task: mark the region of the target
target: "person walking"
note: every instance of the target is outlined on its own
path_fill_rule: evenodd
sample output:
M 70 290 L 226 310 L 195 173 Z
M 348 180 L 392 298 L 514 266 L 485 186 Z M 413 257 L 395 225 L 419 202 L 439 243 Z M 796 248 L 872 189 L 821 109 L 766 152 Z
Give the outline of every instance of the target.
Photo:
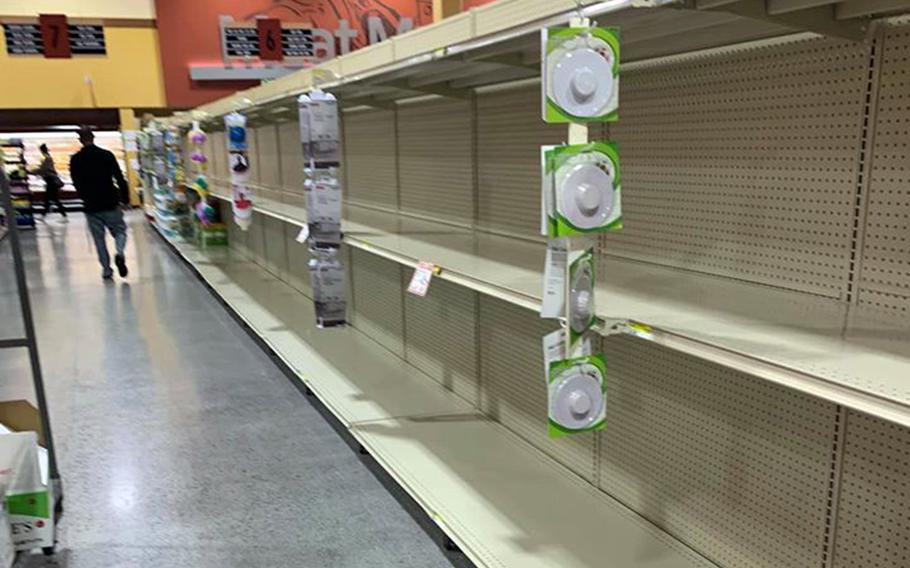
M 30 173 L 41 176 L 45 184 L 44 209 L 41 219 L 44 220 L 51 210 L 52 205 L 56 205 L 63 218 L 63 222 L 67 222 L 67 212 L 60 199 L 59 193 L 64 185 L 56 170 L 53 159 L 46 144 L 42 144 L 38 147 L 42 155 L 42 161 L 38 168 L 34 169 Z
M 79 130 L 79 137 L 82 148 L 70 157 L 70 174 L 76 190 L 83 202 L 85 213 L 103 272 L 102 277 L 106 280 L 113 279 L 113 274 L 106 242 L 106 230 L 110 232 L 114 239 L 116 248 L 115 263 L 121 277 L 126 277 L 128 273 L 125 257 L 125 247 L 127 240 L 127 229 L 121 206 L 129 203 L 128 186 L 118 163 L 113 153 L 94 144 L 94 135 L 90 128 L 84 127 Z M 117 188 L 113 187 L 116 179 Z

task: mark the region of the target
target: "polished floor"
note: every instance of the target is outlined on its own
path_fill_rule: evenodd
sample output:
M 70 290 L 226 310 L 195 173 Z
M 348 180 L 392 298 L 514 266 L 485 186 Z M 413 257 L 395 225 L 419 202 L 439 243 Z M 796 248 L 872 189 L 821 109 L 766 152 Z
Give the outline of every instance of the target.
M 22 236 L 56 441 L 66 497 L 57 558 L 49 559 L 36 555 L 23 559 L 21 566 L 108 567 L 446 567 L 452 564 L 323 418 L 137 215 L 132 217 L 128 256 L 132 274 L 125 280 L 102 282 L 81 214 L 67 226 L 54 221 Z M 9 240 L 0 244 L 0 338 L 21 333 L 10 269 Z M 0 399 L 32 398 L 24 353 L 0 352 Z

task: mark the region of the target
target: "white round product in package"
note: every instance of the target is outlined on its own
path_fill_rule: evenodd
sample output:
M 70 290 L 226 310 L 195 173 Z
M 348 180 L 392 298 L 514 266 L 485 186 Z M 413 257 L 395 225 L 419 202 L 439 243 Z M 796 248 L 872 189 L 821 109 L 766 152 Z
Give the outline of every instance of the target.
M 549 384 L 549 411 L 550 419 L 565 428 L 572 430 L 581 430 L 594 425 L 602 416 L 605 400 L 600 373 L 596 366 L 589 364 L 578 364 L 565 369 Z
M 594 229 L 607 223 L 614 211 L 616 196 L 614 189 L 615 172 L 613 163 L 608 156 L 599 152 L 586 152 L 571 157 L 556 172 L 556 182 L 557 204 L 560 214 L 574 226 L 582 230 Z

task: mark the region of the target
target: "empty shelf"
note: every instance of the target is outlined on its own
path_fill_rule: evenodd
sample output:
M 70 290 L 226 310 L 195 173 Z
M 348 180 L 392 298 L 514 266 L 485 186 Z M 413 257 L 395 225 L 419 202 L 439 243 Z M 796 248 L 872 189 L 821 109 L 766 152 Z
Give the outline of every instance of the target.
M 311 300 L 230 251 L 203 252 L 188 244 L 171 243 L 208 284 L 304 381 L 360 442 L 475 564 L 482 567 L 514 568 L 707 568 L 712 565 L 688 548 L 524 442 L 498 424 L 477 413 L 470 406 L 353 328 L 317 330 L 313 322 Z
M 600 275 L 596 300 L 597 316 L 603 320 L 603 333 L 627 333 L 910 427 L 910 364 L 910 322 L 895 316 L 817 296 L 725 278 L 614 257 L 599 258 Z M 419 261 L 431 262 L 443 268 L 439 277 L 530 309 L 539 309 L 545 250 L 542 243 L 484 233 L 383 212 L 347 206 L 345 224 L 345 243 L 413 267 Z M 305 210 L 270 200 L 259 200 L 255 210 L 299 225 L 305 224 Z

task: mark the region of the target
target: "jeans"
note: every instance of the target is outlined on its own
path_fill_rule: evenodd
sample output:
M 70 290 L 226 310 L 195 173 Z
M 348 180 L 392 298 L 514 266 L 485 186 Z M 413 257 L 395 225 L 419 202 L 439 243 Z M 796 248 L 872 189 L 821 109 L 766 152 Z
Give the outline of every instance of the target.
M 127 229 L 122 210 L 117 209 L 113 210 L 85 213 L 96 248 L 99 261 L 103 269 L 105 277 L 113 274 L 110 263 L 110 258 L 106 242 L 105 229 L 109 230 L 115 241 L 116 255 L 123 255 L 127 239 Z

